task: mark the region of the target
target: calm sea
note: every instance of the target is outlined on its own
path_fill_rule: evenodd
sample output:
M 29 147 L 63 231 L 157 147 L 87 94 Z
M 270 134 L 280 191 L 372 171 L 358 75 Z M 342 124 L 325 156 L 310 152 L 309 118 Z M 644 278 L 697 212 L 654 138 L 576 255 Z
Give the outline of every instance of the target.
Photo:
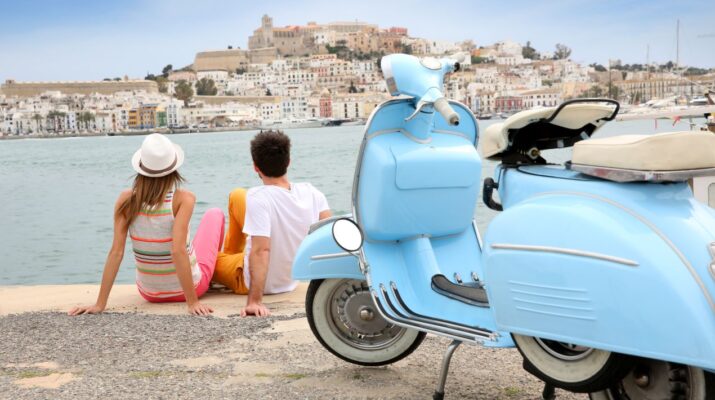
M 129 187 L 133 173 L 130 163 L 131 156 L 141 144 L 143 137 L 91 137 L 83 138 L 0 140 L 0 285 L 99 283 L 105 258 L 112 241 L 112 210 L 117 196 L 122 189 Z M 235 187 L 248 187 L 261 184 L 253 170 L 248 145 L 255 131 L 176 135 L 171 138 L 186 151 L 186 161 L 180 172 L 188 179 L 187 187 L 197 195 L 197 204 L 192 221 L 192 230 L 196 229 L 201 216 L 208 207 L 226 208 L 228 192 Z M 313 129 L 294 129 L 285 131 L 292 139 L 292 161 L 289 177 L 295 182 L 308 181 L 325 193 L 335 214 L 348 213 L 354 167 L 364 127 L 353 126 Z M 648 133 L 689 129 L 685 121 L 674 127 L 667 121 L 659 121 L 657 130 L 653 121 L 632 121 L 607 124 L 596 136 L 630 133 Z M 134 268 L 129 247 L 117 278 L 118 283 L 134 282 Z M 480 203 L 477 213 L 478 226 L 483 231 L 494 214 Z M 548 159 L 558 161 L 569 160 L 569 150 L 554 151 Z M 486 160 L 482 176 L 491 176 L 495 164 Z M 480 131 L 495 121 L 481 121 Z

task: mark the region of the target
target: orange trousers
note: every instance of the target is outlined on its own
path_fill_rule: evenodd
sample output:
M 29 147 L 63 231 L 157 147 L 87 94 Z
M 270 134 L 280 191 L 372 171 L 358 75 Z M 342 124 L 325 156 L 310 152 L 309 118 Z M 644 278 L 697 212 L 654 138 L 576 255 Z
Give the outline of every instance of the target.
M 248 294 L 248 288 L 245 283 L 243 274 L 244 262 L 244 254 L 246 242 L 246 236 L 243 231 L 246 209 L 246 189 L 242 188 L 237 188 L 232 191 L 229 196 L 228 211 L 228 227 L 224 241 L 223 251 L 218 254 L 216 266 L 212 280 L 229 288 L 237 294 Z

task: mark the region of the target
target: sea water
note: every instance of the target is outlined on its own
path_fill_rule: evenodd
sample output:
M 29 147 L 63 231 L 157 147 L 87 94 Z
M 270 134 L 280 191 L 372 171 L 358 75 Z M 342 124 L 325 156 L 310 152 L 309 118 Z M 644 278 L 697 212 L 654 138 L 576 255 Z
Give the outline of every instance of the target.
M 0 141 L 0 285 L 96 283 L 100 281 L 105 259 L 112 242 L 113 205 L 121 190 L 130 187 L 134 172 L 130 164 L 131 157 L 141 144 L 143 136 L 119 137 L 109 137 L 8 140 Z M 217 207 L 226 210 L 229 191 L 237 187 L 249 187 L 262 184 L 253 169 L 249 146 L 255 131 L 230 132 L 172 135 L 171 139 L 183 147 L 187 158 L 180 171 L 187 179 L 186 187 L 197 195 L 197 202 L 191 224 L 193 234 L 201 217 L 208 208 Z M 289 177 L 293 182 L 310 182 L 325 194 L 335 215 L 349 213 L 353 174 L 364 127 L 350 126 L 313 129 L 286 129 L 292 141 Z M 595 137 L 629 133 L 639 134 L 689 129 L 685 120 L 674 127 L 667 121 L 659 121 L 658 127 L 651 121 L 609 122 Z M 135 273 L 129 241 L 117 279 L 117 283 L 132 283 Z M 489 221 L 496 213 L 483 205 L 480 198 L 476 214 L 479 230 L 484 231 Z M 562 162 L 570 159 L 570 149 L 549 152 L 549 161 Z M 483 164 L 483 177 L 492 175 L 495 163 L 485 160 Z M 480 131 L 499 120 L 480 121 Z

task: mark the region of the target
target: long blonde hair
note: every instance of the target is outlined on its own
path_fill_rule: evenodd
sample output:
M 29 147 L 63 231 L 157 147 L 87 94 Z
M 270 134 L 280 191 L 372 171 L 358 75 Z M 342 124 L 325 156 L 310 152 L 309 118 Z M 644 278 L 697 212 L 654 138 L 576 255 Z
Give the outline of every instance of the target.
M 154 208 L 160 205 L 169 191 L 177 188 L 185 181 L 178 171 L 175 171 L 170 174 L 162 177 L 147 177 L 138 173 L 134 180 L 131 196 L 120 205 L 117 210 L 117 215 L 123 216 L 127 222 L 127 226 L 131 224 L 143 208 Z

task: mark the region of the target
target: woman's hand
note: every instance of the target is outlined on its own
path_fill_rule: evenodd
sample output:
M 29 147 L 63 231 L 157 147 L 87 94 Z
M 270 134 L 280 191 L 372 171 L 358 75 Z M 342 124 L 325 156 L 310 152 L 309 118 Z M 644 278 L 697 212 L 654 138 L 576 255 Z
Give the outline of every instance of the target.
M 89 306 L 81 306 L 75 307 L 68 311 L 68 315 L 73 316 L 84 314 L 98 314 L 104 311 L 105 307 L 96 304 Z
M 194 302 L 196 303 L 190 304 L 188 306 L 189 314 L 200 316 L 206 316 L 210 315 L 214 311 L 211 307 L 204 305 L 198 301 Z

